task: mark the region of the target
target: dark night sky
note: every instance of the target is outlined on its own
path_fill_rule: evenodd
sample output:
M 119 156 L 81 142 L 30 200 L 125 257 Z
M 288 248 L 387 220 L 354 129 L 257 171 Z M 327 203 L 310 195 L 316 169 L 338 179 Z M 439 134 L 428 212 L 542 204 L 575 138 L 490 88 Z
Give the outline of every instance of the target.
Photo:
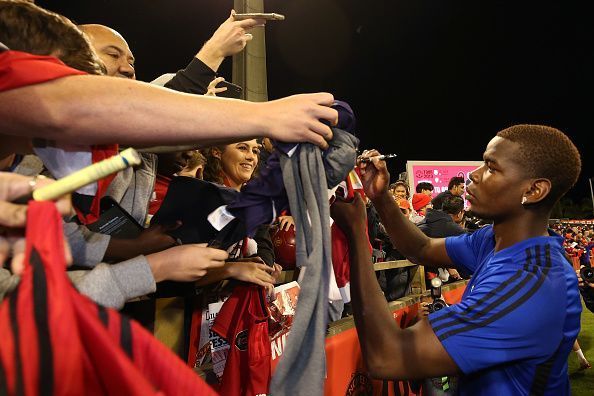
M 575 198 L 589 197 L 588 176 L 594 177 L 593 164 L 589 150 L 592 146 L 594 74 L 594 28 L 586 1 L 523 1 L 345 0 L 265 0 L 265 11 L 285 14 L 286 21 L 269 23 L 266 28 L 269 98 L 274 99 L 294 93 L 328 91 L 351 104 L 358 118 L 358 132 L 363 148 L 377 147 L 383 152 L 399 153 L 399 159 L 390 163 L 393 179 L 404 169 L 406 160 L 480 160 L 485 146 L 498 130 L 517 123 L 541 123 L 559 128 L 570 135 L 580 150 L 584 161 L 582 176 L 571 194 Z M 233 0 L 123 0 L 67 1 L 53 0 L 35 2 L 70 18 L 77 23 L 100 23 L 115 28 L 126 38 L 137 59 L 137 79 L 148 81 L 163 73 L 175 71 L 185 65 L 228 14 L 233 4 Z M 222 64 L 221 74 L 231 80 L 231 59 Z

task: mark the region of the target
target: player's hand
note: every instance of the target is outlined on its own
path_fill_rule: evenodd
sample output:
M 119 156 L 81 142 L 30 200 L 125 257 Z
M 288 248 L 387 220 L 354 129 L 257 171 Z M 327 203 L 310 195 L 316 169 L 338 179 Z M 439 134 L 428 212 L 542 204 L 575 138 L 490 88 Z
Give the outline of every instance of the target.
M 367 222 L 366 211 L 366 206 L 360 194 L 355 192 L 352 203 L 346 202 L 340 199 L 336 199 L 330 208 L 331 216 L 341 230 L 346 234 L 350 236 L 361 234 L 362 235 L 366 235 L 366 226 Z
M 279 228 L 282 230 L 287 231 L 289 230 L 291 226 L 295 226 L 294 220 L 292 216 L 280 216 L 278 217 L 279 223 Z
M 388 190 L 390 175 L 387 169 L 385 161 L 378 160 L 378 156 L 381 154 L 376 150 L 365 150 L 357 160 L 357 163 L 360 169 L 360 178 L 362 182 L 366 196 L 372 200 L 378 198 L 382 195 L 388 193 Z M 361 158 L 371 158 L 371 162 L 362 163 Z
M 258 117 L 265 121 L 264 125 L 266 129 L 264 135 L 273 139 L 285 142 L 308 142 L 316 145 L 324 149 L 328 147 L 327 141 L 332 138 L 331 128 L 326 124 L 336 125 L 338 118 L 338 112 L 330 107 L 335 99 L 328 93 L 313 93 L 296 95 L 260 104 Z M 322 123 L 323 119 L 327 124 Z
M 205 276 L 208 270 L 210 269 L 223 267 L 228 256 L 228 252 L 221 250 L 208 247 L 204 244 L 189 244 L 185 245 L 177 246 L 147 256 L 148 261 L 154 278 L 156 282 L 167 280 L 187 282 L 196 281 Z

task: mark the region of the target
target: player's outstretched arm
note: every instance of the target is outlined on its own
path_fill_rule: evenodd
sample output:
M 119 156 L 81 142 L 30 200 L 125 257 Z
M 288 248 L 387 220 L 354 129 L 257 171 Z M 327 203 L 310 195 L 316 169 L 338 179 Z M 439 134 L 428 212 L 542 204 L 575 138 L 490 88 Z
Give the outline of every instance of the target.
M 380 217 L 383 224 L 395 248 L 413 262 L 426 266 L 437 267 L 452 267 L 453 265 L 447 253 L 445 246 L 445 239 L 429 238 L 414 224 L 403 215 L 392 196 L 388 191 L 390 176 L 385 163 L 377 158 L 381 154 L 376 150 L 365 150 L 360 158 L 371 158 L 371 162 L 365 163 L 359 163 L 362 181 L 365 193 L 371 200 Z
M 374 272 L 365 232 L 365 205 L 357 193 L 353 203 L 336 202 L 331 206 L 332 217 L 348 237 L 351 256 L 351 289 L 354 318 L 365 364 L 372 377 L 386 379 L 410 379 L 432 377 L 458 373 L 458 368 L 439 341 L 426 318 L 410 328 L 401 330 L 389 309 Z

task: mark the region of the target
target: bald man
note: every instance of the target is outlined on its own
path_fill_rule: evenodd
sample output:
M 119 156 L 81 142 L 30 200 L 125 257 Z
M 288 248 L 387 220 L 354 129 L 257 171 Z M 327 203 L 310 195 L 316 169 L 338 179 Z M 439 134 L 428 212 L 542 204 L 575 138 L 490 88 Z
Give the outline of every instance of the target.
M 161 85 L 178 91 L 199 94 L 207 93 L 208 85 L 216 76 L 216 72 L 225 58 L 236 54 L 242 51 L 253 36 L 249 32 L 252 28 L 265 25 L 265 20 L 251 19 L 237 21 L 233 18 L 235 13 L 232 9 L 230 16 L 222 23 L 194 57 L 188 66 L 174 75 L 165 75 Z M 78 27 L 87 34 L 97 54 L 106 66 L 107 75 L 135 79 L 135 58 L 127 42 L 119 32 L 107 26 L 96 24 L 85 24 Z
M 134 65 L 135 59 L 126 41 L 120 33 L 106 26 L 97 24 L 79 25 L 79 27 L 82 31 L 87 34 L 95 51 L 105 66 L 107 71 L 107 75 L 134 79 L 136 78 Z

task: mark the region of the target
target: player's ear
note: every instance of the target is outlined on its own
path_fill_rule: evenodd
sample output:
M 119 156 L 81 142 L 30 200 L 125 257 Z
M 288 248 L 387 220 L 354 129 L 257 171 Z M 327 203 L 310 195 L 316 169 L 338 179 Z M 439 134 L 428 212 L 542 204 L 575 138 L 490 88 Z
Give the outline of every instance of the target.
M 541 178 L 539 179 L 534 179 L 530 184 L 529 188 L 523 195 L 521 202 L 523 206 L 533 204 L 540 202 L 546 198 L 550 192 L 552 185 L 550 180 L 545 178 Z

